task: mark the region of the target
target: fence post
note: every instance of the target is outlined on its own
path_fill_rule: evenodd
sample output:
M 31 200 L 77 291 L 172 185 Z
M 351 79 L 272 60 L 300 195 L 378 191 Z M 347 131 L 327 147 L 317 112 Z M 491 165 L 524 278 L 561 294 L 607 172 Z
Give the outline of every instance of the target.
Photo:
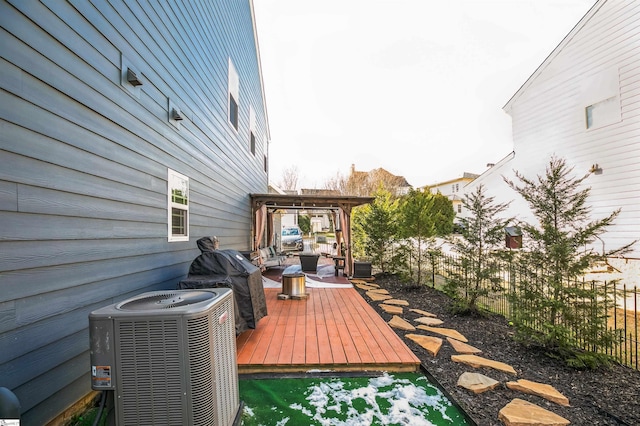
M 435 288 L 436 265 L 435 254 L 435 253 L 431 252 L 429 253 L 430 257 L 432 273 L 432 287 Z

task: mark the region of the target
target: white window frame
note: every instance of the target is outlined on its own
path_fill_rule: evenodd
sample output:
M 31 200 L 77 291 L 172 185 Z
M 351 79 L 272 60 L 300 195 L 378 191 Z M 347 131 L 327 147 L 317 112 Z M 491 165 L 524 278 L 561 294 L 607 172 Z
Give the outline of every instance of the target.
M 168 242 L 189 241 L 189 229 L 190 225 L 189 210 L 189 177 L 168 168 L 167 181 L 167 204 Z M 184 220 L 184 233 L 174 233 L 173 218 L 174 220 L 174 211 L 179 211 Z M 173 190 L 182 190 L 185 194 L 183 202 L 179 202 L 174 199 L 173 194 Z
M 233 129 L 237 132 L 239 128 L 239 118 L 240 104 L 239 93 L 240 91 L 239 84 L 240 86 L 239 77 L 231 58 L 229 58 L 228 63 L 228 121 Z M 237 110 L 236 113 L 236 122 L 234 123 L 231 118 L 231 100 L 232 96 L 235 102 Z

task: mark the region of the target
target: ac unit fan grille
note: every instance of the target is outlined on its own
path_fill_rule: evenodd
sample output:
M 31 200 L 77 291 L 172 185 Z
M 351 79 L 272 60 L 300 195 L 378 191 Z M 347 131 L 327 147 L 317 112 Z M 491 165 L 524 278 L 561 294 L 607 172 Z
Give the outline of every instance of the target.
M 126 311 L 144 311 L 160 309 L 171 309 L 177 307 L 190 305 L 210 300 L 216 297 L 216 293 L 200 291 L 184 291 L 180 292 L 169 292 L 149 295 L 127 301 L 118 306 L 118 309 Z

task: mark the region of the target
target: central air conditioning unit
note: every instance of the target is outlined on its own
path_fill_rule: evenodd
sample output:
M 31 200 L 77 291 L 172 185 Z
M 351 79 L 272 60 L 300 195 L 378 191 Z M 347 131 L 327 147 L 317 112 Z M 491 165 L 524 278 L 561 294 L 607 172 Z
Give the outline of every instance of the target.
M 238 388 L 233 297 L 232 290 L 227 288 L 160 291 L 148 292 L 118 303 L 94 311 L 89 315 L 91 350 L 92 389 L 107 391 L 113 405 L 116 425 L 214 425 L 225 426 L 240 422 L 241 411 Z

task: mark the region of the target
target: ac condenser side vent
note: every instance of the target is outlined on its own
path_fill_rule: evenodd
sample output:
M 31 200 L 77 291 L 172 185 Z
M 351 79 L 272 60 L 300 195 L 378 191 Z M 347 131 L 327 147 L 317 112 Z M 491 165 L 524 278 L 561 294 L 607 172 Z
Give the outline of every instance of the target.
M 182 404 L 186 401 L 183 393 L 185 384 L 181 374 L 181 352 L 179 334 L 180 323 L 175 319 L 146 321 L 117 321 L 117 328 L 119 344 L 120 373 L 116 379 L 116 387 L 121 390 L 119 395 L 123 424 L 179 424 L 182 420 Z
M 203 425 L 214 424 L 215 402 L 215 385 L 211 363 L 214 362 L 210 335 L 212 318 L 209 316 L 190 320 L 187 325 L 188 329 L 189 361 L 190 370 L 191 394 L 189 399 L 192 404 L 191 410 L 193 414 L 194 423 Z
M 240 402 L 238 390 L 239 386 L 238 380 L 235 332 L 224 325 L 229 321 L 225 316 L 233 312 L 233 306 L 231 305 L 225 310 L 218 308 L 215 313 L 215 318 L 213 326 L 213 340 L 220 343 L 214 346 L 214 357 L 216 361 L 214 365 L 215 374 L 219 381 L 217 399 L 217 409 L 221 417 L 228 420 L 228 425 L 232 423 L 236 412 L 235 408 Z M 232 301 L 227 302 L 232 304 Z

